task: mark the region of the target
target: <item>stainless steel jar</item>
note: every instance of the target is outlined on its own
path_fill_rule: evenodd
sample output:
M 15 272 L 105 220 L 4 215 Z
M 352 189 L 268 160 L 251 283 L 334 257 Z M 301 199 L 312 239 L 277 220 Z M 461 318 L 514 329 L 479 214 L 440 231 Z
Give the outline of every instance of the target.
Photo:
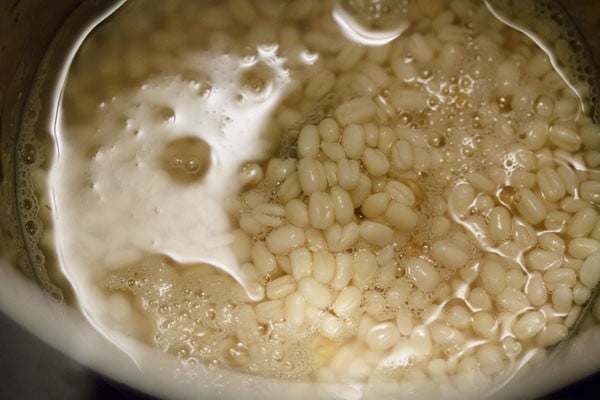
M 65 0 L 49 4 L 40 0 L 17 0 L 13 2 L 4 1 L 0 5 L 0 199 L 2 205 L 0 212 L 0 306 L 3 311 L 47 342 L 80 362 L 109 376 L 155 394 L 166 396 L 193 397 L 199 393 L 212 397 L 235 397 L 243 389 L 249 398 L 265 396 L 276 398 L 284 392 L 290 397 L 306 397 L 313 389 L 302 384 L 259 379 L 242 381 L 235 374 L 222 373 L 218 378 L 210 375 L 200 382 L 179 383 L 163 372 L 172 361 L 158 355 L 149 360 L 147 365 L 138 366 L 99 334 L 75 311 L 59 303 L 63 292 L 56 290 L 55 283 L 61 285 L 60 277 L 49 275 L 47 270 L 33 268 L 18 207 L 23 207 L 17 200 L 15 179 L 16 141 L 32 86 L 39 67 L 56 35 L 60 32 L 65 36 L 79 28 L 70 22 L 74 14 L 91 15 L 118 2 L 113 1 L 93 0 L 89 1 Z M 585 335 L 576 336 L 553 358 L 544 373 L 532 374 L 530 379 L 498 395 L 504 396 L 542 393 L 553 389 L 600 368 L 600 332 L 593 332 Z M 578 0 L 568 2 L 568 10 L 589 44 L 595 61 L 600 60 L 600 11 L 594 3 Z M 323 387 L 312 393 L 324 396 L 353 396 L 353 391 L 345 392 L 340 387 Z M 50 300 L 45 293 L 53 293 L 56 300 Z M 65 49 L 53 48 L 54 53 Z

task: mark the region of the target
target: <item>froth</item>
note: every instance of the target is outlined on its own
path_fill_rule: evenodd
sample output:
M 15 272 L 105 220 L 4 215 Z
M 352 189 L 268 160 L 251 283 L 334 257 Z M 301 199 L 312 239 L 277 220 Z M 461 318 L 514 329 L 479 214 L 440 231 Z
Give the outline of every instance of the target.
M 133 294 L 137 300 L 129 298 L 132 308 L 139 302 L 154 327 L 154 337 L 148 338 L 162 350 L 172 354 L 189 364 L 193 364 L 196 360 L 212 366 L 225 366 L 260 375 L 289 378 L 297 378 L 305 376 L 311 371 L 312 357 L 309 352 L 310 343 L 303 337 L 297 337 L 295 341 L 282 341 L 283 337 L 289 337 L 289 332 L 277 321 L 267 324 L 248 320 L 245 313 L 249 312 L 244 291 L 232 288 L 237 283 L 220 269 L 207 265 L 178 265 L 172 260 L 160 255 L 154 255 L 122 268 L 103 282 L 106 290 Z M 254 342 L 240 341 L 237 332 L 243 332 L 242 337 L 255 337 Z M 121 314 L 123 320 L 116 322 L 126 326 L 131 314 Z

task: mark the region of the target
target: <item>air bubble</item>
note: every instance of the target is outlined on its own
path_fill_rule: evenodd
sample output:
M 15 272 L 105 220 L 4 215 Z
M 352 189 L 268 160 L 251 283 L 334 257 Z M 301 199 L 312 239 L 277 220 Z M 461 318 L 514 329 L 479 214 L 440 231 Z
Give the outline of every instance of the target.
M 265 100 L 269 97 L 273 90 L 273 86 L 276 75 L 273 69 L 263 63 L 259 63 L 251 67 L 243 72 L 239 80 L 239 84 L 242 96 L 249 101 L 253 101 L 255 102 Z
M 170 306 L 165 304 L 164 304 L 160 306 L 159 305 L 158 312 L 161 314 L 165 314 L 169 312 L 170 310 Z
M 24 198 L 22 202 L 22 207 L 27 211 L 31 211 L 33 208 L 33 203 L 31 199 L 27 198 Z
M 179 182 L 191 183 L 202 179 L 209 169 L 211 161 L 211 150 L 209 145 L 203 139 L 195 137 L 186 137 L 169 142 L 163 154 L 163 167 L 173 179 Z
M 155 113 L 158 119 L 161 121 L 169 123 L 174 123 L 176 119 L 176 116 L 175 111 L 171 108 L 166 106 L 156 107 Z
M 22 158 L 24 163 L 29 165 L 34 164 L 37 160 L 37 152 L 36 148 L 33 144 L 27 143 L 23 146 L 22 154 Z
M 27 220 L 29 221 L 26 221 L 25 226 L 26 231 L 31 235 L 35 235 L 37 233 L 38 229 L 38 225 L 35 221 L 31 220 Z
M 210 320 L 214 320 L 216 317 L 216 310 L 212 307 L 205 311 L 205 317 Z
M 441 135 L 433 134 L 428 138 L 428 144 L 433 147 L 436 148 L 440 148 L 446 145 L 445 137 Z

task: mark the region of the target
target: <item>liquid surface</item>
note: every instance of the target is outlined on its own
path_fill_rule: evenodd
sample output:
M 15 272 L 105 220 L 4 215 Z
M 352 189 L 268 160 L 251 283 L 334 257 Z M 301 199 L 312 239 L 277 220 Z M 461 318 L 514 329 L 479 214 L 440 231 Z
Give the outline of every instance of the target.
M 132 354 L 131 337 L 178 356 L 190 368 L 199 363 L 271 377 L 345 383 L 434 382 L 447 393 L 506 383 L 530 360 L 565 338 L 600 277 L 600 225 L 597 205 L 600 200 L 600 128 L 588 117 L 590 91 L 579 76 L 562 69 L 560 43 L 544 42 L 506 25 L 502 9 L 475 2 L 256 2 L 236 1 L 211 3 L 130 1 L 84 42 L 70 69 L 60 104 L 54 140 L 56 155 L 49 177 L 53 225 L 45 231 L 88 319 Z

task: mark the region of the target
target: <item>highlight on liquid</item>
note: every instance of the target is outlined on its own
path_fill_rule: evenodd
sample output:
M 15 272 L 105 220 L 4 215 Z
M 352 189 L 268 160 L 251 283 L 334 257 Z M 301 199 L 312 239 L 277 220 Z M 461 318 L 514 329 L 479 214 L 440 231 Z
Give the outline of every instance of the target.
M 540 25 L 530 32 L 510 28 L 494 4 L 464 0 L 399 2 L 231 1 L 226 2 L 130 1 L 89 36 L 79 50 L 64 84 L 53 140 L 56 151 L 48 182 L 53 220 L 43 239 L 55 248 L 59 266 L 72 284 L 82 311 L 97 328 L 134 356 L 133 341 L 141 341 L 177 357 L 191 369 L 199 363 L 267 377 L 353 384 L 399 383 L 451 393 L 503 385 L 567 336 L 600 279 L 600 128 L 589 116 L 591 90 L 583 76 L 569 73 L 560 45 L 533 40 L 552 25 Z M 592 312 L 600 319 L 599 305 Z

